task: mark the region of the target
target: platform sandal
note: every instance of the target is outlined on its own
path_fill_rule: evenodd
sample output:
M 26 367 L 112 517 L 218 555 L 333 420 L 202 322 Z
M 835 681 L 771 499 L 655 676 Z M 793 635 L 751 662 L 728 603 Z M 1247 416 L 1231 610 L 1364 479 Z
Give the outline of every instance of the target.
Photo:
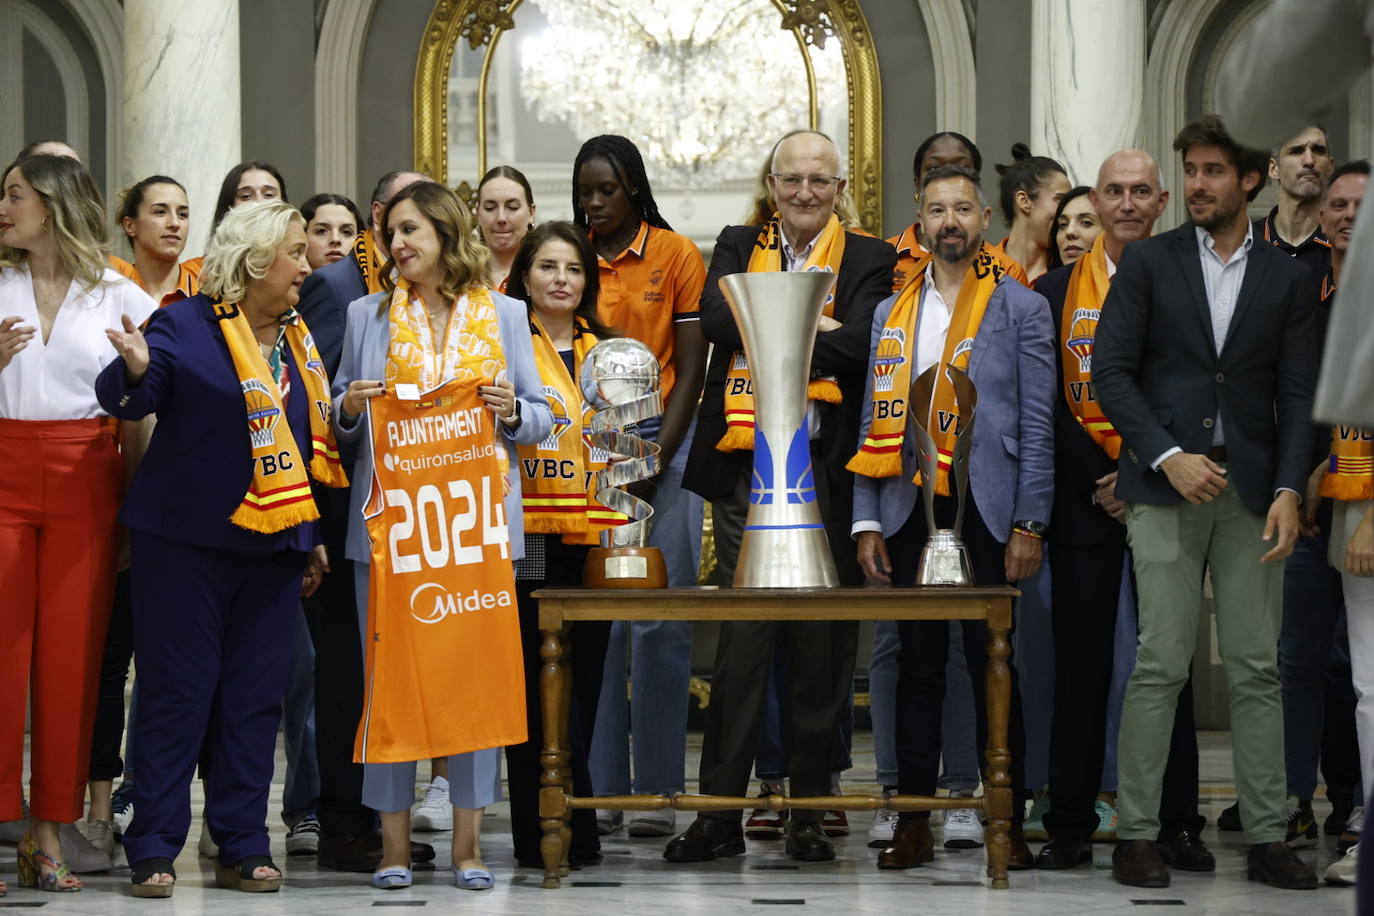
M 280 891 L 283 880 L 281 870 L 268 855 L 246 856 L 233 866 L 226 865 L 221 861 L 216 861 L 215 872 L 215 882 L 217 887 L 253 893 L 267 893 Z M 254 877 L 254 870 L 261 867 L 271 868 L 279 873 L 274 876 L 260 879 Z
M 132 864 L 130 878 L 132 896 L 142 898 L 167 898 L 172 896 L 176 878 L 175 868 L 171 859 L 163 856 L 141 860 Z M 159 874 L 168 874 L 173 880 L 169 883 L 150 883 L 150 879 Z

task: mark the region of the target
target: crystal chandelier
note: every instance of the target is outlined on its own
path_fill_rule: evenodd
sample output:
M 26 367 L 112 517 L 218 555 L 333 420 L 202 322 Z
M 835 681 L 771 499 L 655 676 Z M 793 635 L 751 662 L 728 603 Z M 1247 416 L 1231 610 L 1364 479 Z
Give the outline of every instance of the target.
M 638 145 L 652 177 L 687 187 L 703 187 L 754 176 L 776 137 L 808 123 L 809 98 L 804 63 L 794 34 L 780 28 L 779 12 L 770 0 L 531 0 L 546 16 L 551 29 L 522 41 L 519 54 L 521 95 L 531 102 L 540 121 L 565 121 L 580 140 L 602 133 L 623 134 Z M 843 60 L 837 50 L 814 55 L 817 87 L 844 87 Z

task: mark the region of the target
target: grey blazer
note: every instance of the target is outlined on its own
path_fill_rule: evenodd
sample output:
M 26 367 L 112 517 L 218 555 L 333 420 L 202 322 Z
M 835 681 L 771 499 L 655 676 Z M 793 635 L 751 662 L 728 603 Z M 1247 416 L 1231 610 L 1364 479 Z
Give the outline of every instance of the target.
M 376 293 L 356 300 L 349 304 L 339 369 L 334 378 L 334 413 L 338 442 L 356 445 L 356 459 L 348 471 L 352 483 L 345 557 L 356 562 L 369 563 L 371 551 L 362 510 L 370 489 L 374 461 L 370 442 L 359 416 L 347 424 L 341 407 L 344 392 L 354 379 L 382 379 L 389 345 L 389 317 L 376 314 L 384 293 Z M 523 509 L 518 457 L 514 446 L 541 442 L 553 425 L 552 413 L 543 394 L 533 353 L 525 303 L 492 291 L 491 296 L 498 313 L 501 340 L 517 399 L 521 402 L 522 423 L 513 433 L 502 425 L 510 461 L 510 487 L 504 501 L 512 560 L 523 557 Z
M 1370 39 L 1374 34 L 1374 0 L 1275 0 L 1247 29 L 1225 58 L 1217 84 L 1218 108 L 1236 137 L 1255 146 L 1272 148 L 1328 114 L 1330 106 L 1339 101 L 1374 62 Z M 1321 422 L 1343 422 L 1374 429 L 1374 312 L 1369 306 L 1374 299 L 1374 219 L 1358 221 L 1331 312 L 1314 406 L 1314 418 Z
M 1046 298 L 1006 276 L 1001 279 L 989 302 L 973 346 L 969 372 L 979 394 L 970 460 L 970 488 L 984 522 L 1000 543 L 1008 539 L 1013 520 L 1049 523 L 1053 498 L 1053 411 L 1056 395 L 1056 368 L 1053 324 Z M 880 522 L 884 538 L 894 535 L 906 522 L 917 503 L 918 491 L 912 481 L 917 468 L 915 443 L 909 436 L 903 440 L 901 475 L 884 478 L 855 477 L 854 521 Z M 878 305 L 871 330 L 870 359 L 858 440 L 861 444 L 871 424 L 873 360 L 882 329 L 897 298 L 895 294 Z

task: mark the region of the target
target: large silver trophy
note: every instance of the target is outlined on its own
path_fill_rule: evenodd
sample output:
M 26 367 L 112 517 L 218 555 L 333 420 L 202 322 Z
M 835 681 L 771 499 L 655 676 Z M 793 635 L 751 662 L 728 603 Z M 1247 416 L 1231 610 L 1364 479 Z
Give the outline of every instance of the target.
M 661 415 L 660 367 L 651 349 L 631 338 L 613 338 L 597 343 L 585 356 L 579 382 L 586 403 L 595 411 L 586 434 L 594 456 L 612 460 L 596 476 L 596 498 L 602 505 L 628 516 L 630 522 L 601 532 L 601 546 L 591 551 L 584 568 L 584 585 L 595 588 L 665 587 L 667 571 L 660 550 L 648 546 L 653 507 L 625 490 L 625 486 L 657 475 L 659 468 L 659 445 L 625 431 L 624 427 Z
M 836 279 L 831 272 L 758 272 L 723 276 L 720 286 L 738 326 L 749 366 L 755 408 L 755 434 L 751 495 L 733 582 L 734 587 L 836 587 L 838 580 L 817 503 L 807 420 L 807 385 L 817 325 Z
M 938 362 L 917 377 L 909 389 L 908 427 L 917 445 L 917 454 L 922 480 L 921 488 L 929 538 L 920 558 L 916 580 L 916 585 L 966 586 L 974 583 L 968 552 L 961 538 L 968 481 L 968 461 L 972 442 L 977 400 L 976 388 L 967 373 L 949 364 L 942 366 Z M 934 392 L 941 367 L 954 387 L 959 419 L 949 474 L 957 504 L 954 528 L 937 528 L 934 509 L 939 454 L 933 438 L 928 431 L 932 417 Z

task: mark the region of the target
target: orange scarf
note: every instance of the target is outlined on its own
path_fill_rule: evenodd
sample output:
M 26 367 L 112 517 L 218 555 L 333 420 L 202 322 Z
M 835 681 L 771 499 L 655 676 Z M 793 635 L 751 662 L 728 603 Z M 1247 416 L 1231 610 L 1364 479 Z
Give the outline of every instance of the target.
M 1331 448 L 1326 475 L 1322 479 L 1319 495 L 1345 501 L 1356 501 L 1374 498 L 1374 433 L 1353 427 L 1337 425 L 1332 428 Z
M 845 467 L 851 471 L 872 478 L 895 476 L 901 472 L 901 448 L 905 433 L 907 407 L 921 302 L 921 293 L 931 255 L 927 254 L 919 263 L 912 279 L 898 295 L 881 333 L 873 367 L 873 388 L 869 427 L 865 432 L 861 447 Z M 1005 271 L 986 243 L 967 269 L 953 312 L 940 363 L 968 371 L 973 344 L 991 296 Z M 935 386 L 930 415 L 923 419 L 938 449 L 937 494 L 950 495 L 949 476 L 955 440 L 959 429 L 959 408 L 948 372 L 940 372 Z M 913 481 L 921 485 L 919 471 Z
M 254 475 L 245 496 L 229 520 L 244 529 L 270 534 L 319 518 L 305 466 L 288 422 L 281 392 L 246 317 L 236 304 L 214 303 L 214 313 L 229 350 L 245 401 Z M 328 487 L 348 486 L 334 439 L 329 381 L 309 330 L 300 316 L 293 312 L 285 320 L 285 338 L 312 405 L 308 411 L 312 447 L 309 474 Z
M 722 452 L 753 449 L 754 440 L 754 401 L 750 373 L 745 353 L 741 350 L 733 353 L 725 382 L 724 412 L 727 426 L 726 432 L 715 447 Z M 823 271 L 838 274 L 845 248 L 845 230 L 833 213 L 816 240 L 804 267 L 805 271 Z M 747 267 L 748 272 L 782 271 L 783 240 L 779 216 L 775 213 L 759 233 Z M 815 378 L 808 383 L 807 393 L 810 400 L 840 403 L 841 393 L 835 378 Z M 833 317 L 835 295 L 833 289 L 823 309 L 824 316 Z
M 1102 305 L 1105 301 L 1110 283 L 1106 267 L 1105 237 L 1104 233 L 1098 235 L 1089 252 L 1083 255 L 1073 267 L 1065 296 L 1060 325 L 1060 342 L 1065 352 L 1062 360 L 1064 393 L 1070 412 L 1093 440 L 1113 459 L 1118 458 L 1121 446 L 1120 436 L 1102 412 L 1091 383 L 1091 363 L 1096 331 Z
M 539 444 L 519 446 L 526 531 L 533 533 L 561 533 L 569 544 L 596 544 L 601 530 L 627 523 L 627 517 L 604 506 L 595 500 L 593 474 L 607 465 L 605 451 L 592 449 L 586 437 L 590 408 L 585 403 L 577 380 L 585 354 L 599 341 L 578 317 L 573 341 L 574 373 L 570 375 L 562 358 L 538 318 L 531 313 L 534 354 L 541 381 L 555 421 L 549 435 Z
M 372 294 L 383 290 L 382 279 L 382 270 L 384 263 L 373 250 L 370 230 L 365 230 L 357 236 L 352 252 L 352 256 L 362 275 L 368 294 Z

